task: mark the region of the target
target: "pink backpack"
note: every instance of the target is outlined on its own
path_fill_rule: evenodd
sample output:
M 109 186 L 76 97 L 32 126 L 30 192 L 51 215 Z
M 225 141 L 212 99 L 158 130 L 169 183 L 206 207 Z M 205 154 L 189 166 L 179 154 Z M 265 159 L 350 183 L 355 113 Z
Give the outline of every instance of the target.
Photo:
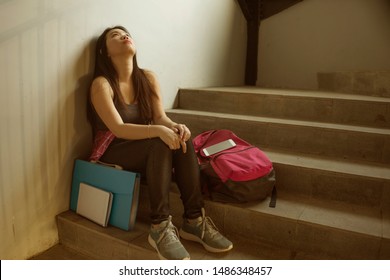
M 220 129 L 222 130 L 212 130 L 201 133 L 193 139 L 193 143 L 200 167 L 203 181 L 205 186 L 204 190 L 210 194 L 212 200 L 223 202 L 241 202 L 258 201 L 263 200 L 272 193 L 272 197 L 270 207 L 275 207 L 276 200 L 275 173 L 272 163 L 265 153 L 258 148 L 241 139 L 230 130 Z M 206 155 L 203 149 L 229 139 L 233 140 L 236 145 L 224 150 L 211 155 Z

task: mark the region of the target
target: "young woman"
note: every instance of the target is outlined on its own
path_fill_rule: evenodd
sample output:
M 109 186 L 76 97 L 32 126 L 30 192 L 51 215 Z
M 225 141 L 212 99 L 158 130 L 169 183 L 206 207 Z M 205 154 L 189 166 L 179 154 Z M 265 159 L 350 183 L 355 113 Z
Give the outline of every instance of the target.
M 137 62 L 135 44 L 128 31 L 122 26 L 116 26 L 105 30 L 97 40 L 94 77 L 90 90 L 90 110 L 89 114 L 94 130 L 94 148 L 90 159 L 121 165 L 124 169 L 141 173 L 146 178 L 150 200 L 151 210 L 151 227 L 148 241 L 157 251 L 160 259 L 190 259 L 189 254 L 180 242 L 179 235 L 183 238 L 201 243 L 210 252 L 225 252 L 232 249 L 233 244 L 218 232 L 210 218 L 205 216 L 203 199 L 201 193 L 198 163 L 190 138 L 192 132 L 183 124 L 175 123 L 165 114 L 158 81 L 153 72 L 139 68 Z M 171 222 L 169 203 L 169 195 L 173 168 L 184 206 L 184 213 L 183 224 L 179 234 L 177 229 Z

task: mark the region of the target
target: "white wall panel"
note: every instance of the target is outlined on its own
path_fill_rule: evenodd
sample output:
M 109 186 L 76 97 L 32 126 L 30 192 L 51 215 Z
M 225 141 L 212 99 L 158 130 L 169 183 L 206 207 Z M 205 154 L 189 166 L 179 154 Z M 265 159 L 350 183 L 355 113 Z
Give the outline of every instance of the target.
M 261 22 L 259 37 L 259 54 L 258 61 L 259 67 L 257 83 L 261 86 L 288 88 L 296 88 L 317 89 L 317 72 L 369 71 L 388 71 L 390 67 L 390 56 L 388 55 L 390 47 L 390 2 L 385 0 L 305 0 L 278 14 Z
M 166 108 L 172 107 L 178 87 L 242 84 L 246 41 L 245 21 L 235 0 L 142 0 L 2 0 L 0 4 L 0 226 L 0 259 L 25 259 L 47 249 L 58 241 L 55 216 L 69 208 L 70 184 L 74 159 L 88 155 L 91 141 L 90 127 L 86 118 L 86 96 L 93 64 L 94 40 L 106 27 L 118 24 L 126 26 L 134 35 L 139 53 L 139 62 L 142 67 L 155 71 L 160 81 Z

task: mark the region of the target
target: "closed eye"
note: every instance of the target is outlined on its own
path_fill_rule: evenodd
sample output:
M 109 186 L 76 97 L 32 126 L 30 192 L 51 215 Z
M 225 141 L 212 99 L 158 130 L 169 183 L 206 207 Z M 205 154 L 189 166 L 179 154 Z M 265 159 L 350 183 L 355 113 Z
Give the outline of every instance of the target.
M 125 33 L 121 34 L 121 33 L 117 31 L 113 31 L 112 33 L 111 31 L 110 37 L 112 38 L 116 36 L 126 36 L 130 37 L 132 36 L 128 33 Z

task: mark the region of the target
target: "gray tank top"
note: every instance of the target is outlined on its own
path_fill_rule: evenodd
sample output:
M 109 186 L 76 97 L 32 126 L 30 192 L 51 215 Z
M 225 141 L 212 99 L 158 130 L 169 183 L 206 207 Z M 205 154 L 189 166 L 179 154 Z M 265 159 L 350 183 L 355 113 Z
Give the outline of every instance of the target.
M 143 122 L 140 116 L 139 107 L 138 109 L 138 104 L 126 104 L 124 108 L 115 104 L 115 106 L 117 109 L 124 123 L 143 124 L 146 122 Z M 95 111 L 94 112 L 96 116 L 96 128 L 99 130 L 108 130 L 107 126 L 104 123 Z

